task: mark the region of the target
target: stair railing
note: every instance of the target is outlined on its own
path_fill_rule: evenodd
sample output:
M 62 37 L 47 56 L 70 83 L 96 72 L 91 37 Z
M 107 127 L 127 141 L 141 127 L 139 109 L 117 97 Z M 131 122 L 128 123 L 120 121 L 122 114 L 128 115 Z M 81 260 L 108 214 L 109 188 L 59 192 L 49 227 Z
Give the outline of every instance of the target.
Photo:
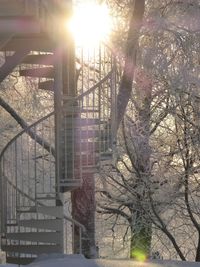
M 117 72 L 117 64 L 116 57 L 112 50 L 109 46 L 102 42 L 99 46 L 92 49 L 87 50 L 86 48 L 76 48 L 76 54 L 79 59 L 78 63 L 79 65 L 79 73 L 77 85 L 77 90 L 78 92 L 77 97 L 74 98 L 74 101 L 79 101 L 79 106 L 88 111 L 81 116 L 87 118 L 99 118 L 99 131 L 100 135 L 99 144 L 99 148 L 102 153 L 108 153 L 109 149 L 111 152 L 115 143 L 116 135 L 116 99 L 117 87 L 120 78 Z
M 56 205 L 56 201 L 58 198 L 55 181 L 54 136 L 54 113 L 52 112 L 46 116 L 17 134 L 4 148 L 0 155 L 0 171 L 1 219 L 1 233 L 6 234 L 8 226 L 17 227 L 19 218 L 18 215 L 18 210 L 27 210 L 39 206 L 51 206 Z M 63 218 L 70 228 L 73 229 L 75 224 L 80 230 L 80 252 L 81 250 L 81 234 L 85 231 L 84 226 L 64 214 Z M 65 245 L 69 248 L 69 243 Z

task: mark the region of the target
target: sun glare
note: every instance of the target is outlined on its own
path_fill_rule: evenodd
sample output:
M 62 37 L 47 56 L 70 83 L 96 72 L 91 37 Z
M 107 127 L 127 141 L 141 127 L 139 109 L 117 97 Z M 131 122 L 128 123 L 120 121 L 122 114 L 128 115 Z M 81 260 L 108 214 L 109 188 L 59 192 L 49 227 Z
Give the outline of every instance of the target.
M 108 9 L 106 5 L 100 5 L 89 3 L 85 3 L 74 8 L 74 13 L 71 20 L 69 24 L 69 28 L 70 30 L 73 34 L 77 45 L 81 46 L 92 47 L 96 45 L 101 41 L 105 40 L 109 35 L 111 31 L 111 25 L 112 27 L 111 18 Z

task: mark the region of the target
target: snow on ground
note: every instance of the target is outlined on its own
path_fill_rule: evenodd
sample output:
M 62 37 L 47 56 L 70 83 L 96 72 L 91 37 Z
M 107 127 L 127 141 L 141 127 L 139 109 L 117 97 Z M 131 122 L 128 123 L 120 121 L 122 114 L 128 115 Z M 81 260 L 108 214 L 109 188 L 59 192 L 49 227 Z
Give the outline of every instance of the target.
M 40 257 L 34 262 L 28 265 L 28 266 L 37 267 L 200 267 L 200 263 L 190 262 L 174 261 L 162 260 L 158 260 L 146 262 L 137 262 L 130 260 L 123 260 L 117 259 L 111 260 L 105 259 L 89 260 L 80 255 L 45 255 L 47 256 L 42 256 Z M 19 265 L 9 264 L 0 264 L 0 267 L 16 267 Z
M 10 266 L 14 267 L 15 265 L 15 267 L 19 265 L 9 264 L 0 264 L 0 267 L 10 267 L 8 266 L 12 267 Z

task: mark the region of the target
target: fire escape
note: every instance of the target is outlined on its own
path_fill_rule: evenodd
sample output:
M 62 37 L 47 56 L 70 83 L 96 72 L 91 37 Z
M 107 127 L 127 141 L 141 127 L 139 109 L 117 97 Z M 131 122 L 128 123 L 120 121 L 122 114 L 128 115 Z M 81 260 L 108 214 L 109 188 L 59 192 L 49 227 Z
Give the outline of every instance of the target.
M 6 252 L 7 262 L 25 264 L 32 262 L 39 255 L 45 253 L 71 253 L 74 227 L 78 227 L 80 235 L 80 253 L 81 251 L 81 240 L 84 227 L 80 223 L 65 215 L 62 199 L 62 194 L 81 187 L 82 179 L 97 172 L 102 164 L 112 158 L 112 152 L 115 135 L 115 120 L 116 76 L 115 59 L 110 49 L 105 45 L 100 45 L 92 54 L 84 49 L 75 47 L 69 33 L 63 34 L 63 29 L 59 31 L 64 20 L 70 16 L 72 1 L 34 0 L 0 0 L 0 50 L 4 57 L 4 62 L 0 68 L 0 82 L 4 81 L 14 70 L 19 72 L 19 76 L 36 78 L 38 90 L 46 90 L 54 93 L 54 111 L 34 123 L 17 134 L 5 147 L 0 155 L 0 166 L 1 249 Z

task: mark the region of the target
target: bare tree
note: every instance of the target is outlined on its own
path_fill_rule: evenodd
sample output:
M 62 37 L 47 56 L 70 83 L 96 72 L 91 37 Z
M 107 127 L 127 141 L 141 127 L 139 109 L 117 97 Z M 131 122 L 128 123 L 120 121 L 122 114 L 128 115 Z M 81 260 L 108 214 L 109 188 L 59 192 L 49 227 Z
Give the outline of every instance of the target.
M 115 218 L 125 218 L 130 229 L 131 243 L 131 256 L 146 255 L 150 252 L 151 234 L 158 229 L 162 231 L 170 241 L 174 250 L 182 260 L 191 259 L 199 261 L 199 225 L 198 196 L 199 184 L 198 180 L 199 174 L 199 118 L 199 90 L 198 66 L 197 57 L 199 49 L 199 29 L 197 25 L 197 19 L 199 12 L 199 4 L 195 1 L 165 1 L 161 3 L 155 0 L 153 4 L 147 1 L 146 6 L 147 13 L 145 19 L 145 23 L 139 38 L 139 46 L 137 52 L 137 70 L 134 77 L 135 81 L 127 112 L 121 128 L 117 162 L 109 171 L 105 169 L 102 173 L 102 185 L 98 192 L 102 197 L 99 206 L 99 213 L 115 215 Z M 192 245 L 189 241 L 191 236 L 191 230 L 194 235 Z M 180 19 L 184 16 L 188 18 L 187 24 Z M 182 240 L 187 239 L 190 249 Z

